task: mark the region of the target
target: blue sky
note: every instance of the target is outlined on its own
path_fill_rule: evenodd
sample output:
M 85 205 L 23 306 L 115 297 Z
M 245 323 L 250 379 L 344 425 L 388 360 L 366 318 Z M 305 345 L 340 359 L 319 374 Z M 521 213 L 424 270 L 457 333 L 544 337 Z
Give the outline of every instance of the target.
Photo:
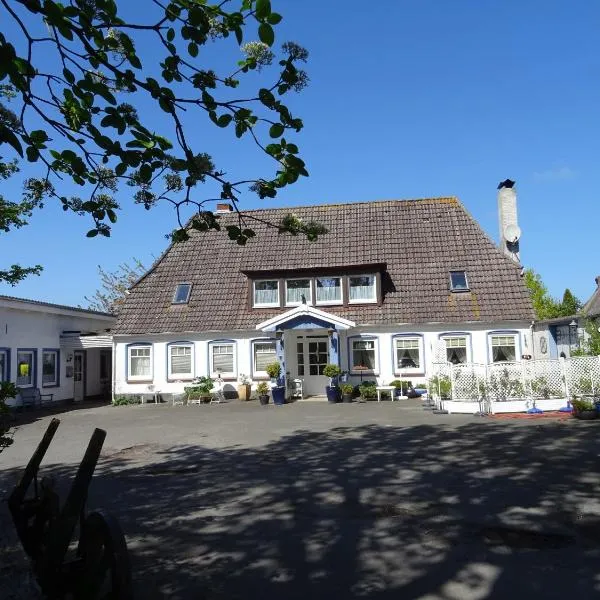
M 600 3 L 541 0 L 466 1 L 428 0 L 365 2 L 271 0 L 274 9 L 285 15 L 276 39 L 298 41 L 310 51 L 308 88 L 290 101 L 294 112 L 305 120 L 305 128 L 296 139 L 311 176 L 280 192 L 278 199 L 261 201 L 249 192 L 243 194 L 243 207 L 253 207 L 456 195 L 493 239 L 497 238 L 496 186 L 507 177 L 517 181 L 522 262 L 540 273 L 553 294 L 560 295 L 566 286 L 584 300 L 592 293 L 599 270 L 597 243 L 600 207 L 595 176 L 599 154 L 600 54 L 597 49 Z M 174 216 L 166 206 L 148 212 L 129 201 L 127 187 L 118 194 L 123 208 L 110 239 L 86 239 L 89 222 L 50 204 L 35 214 L 27 228 L 0 237 L 1 263 L 44 264 L 45 272 L 14 287 L 0 285 L 0 293 L 83 306 L 85 295 L 92 295 L 98 285 L 97 264 L 110 270 L 135 256 L 149 265 L 168 245 L 164 236 L 175 226 Z M 251 175 L 266 164 L 249 143 L 238 141 L 229 130 L 221 131 L 189 121 L 190 134 L 204 136 L 207 150 L 225 170 Z M 215 51 L 211 57 L 220 66 L 235 55 Z M 17 178 L 1 190 L 6 196 L 19 190 Z M 141 45 L 152 63 L 154 47 Z M 22 174 L 34 174 L 27 164 Z

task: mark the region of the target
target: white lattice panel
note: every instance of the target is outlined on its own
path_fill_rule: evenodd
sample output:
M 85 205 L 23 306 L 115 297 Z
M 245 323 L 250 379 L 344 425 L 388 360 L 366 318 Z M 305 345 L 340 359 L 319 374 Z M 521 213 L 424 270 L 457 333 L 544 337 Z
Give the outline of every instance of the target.
M 574 357 L 565 361 L 565 367 L 566 377 L 569 393 L 571 396 L 600 394 L 600 357 Z

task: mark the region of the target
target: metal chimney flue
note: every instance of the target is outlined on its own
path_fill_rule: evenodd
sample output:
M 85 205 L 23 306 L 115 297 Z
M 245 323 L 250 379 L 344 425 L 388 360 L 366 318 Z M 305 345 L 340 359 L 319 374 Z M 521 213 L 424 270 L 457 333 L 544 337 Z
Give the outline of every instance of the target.
M 521 231 L 518 225 L 517 210 L 517 197 L 514 180 L 507 179 L 498 185 L 498 193 L 497 197 L 498 205 L 499 235 L 499 240 L 500 248 L 504 254 L 517 263 L 520 263 L 519 250 L 519 242 L 521 235 Z

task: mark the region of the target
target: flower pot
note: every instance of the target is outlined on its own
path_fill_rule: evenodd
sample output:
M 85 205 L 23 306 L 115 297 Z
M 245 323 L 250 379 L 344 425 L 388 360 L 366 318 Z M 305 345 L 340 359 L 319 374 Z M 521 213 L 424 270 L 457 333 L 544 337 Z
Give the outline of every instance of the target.
M 241 384 L 237 386 L 237 388 L 238 398 L 243 401 L 245 401 L 250 400 L 251 394 L 251 386 L 248 384 Z
M 269 402 L 269 398 L 268 394 L 264 394 L 266 395 L 259 395 L 258 397 L 261 405 L 267 405 Z
M 342 397 L 343 402 L 346 403 L 350 403 L 353 401 L 353 397 L 352 394 L 343 394 Z
M 335 386 L 326 386 L 326 393 L 328 402 L 333 403 L 337 403 L 339 399 L 339 388 Z
M 272 388 L 272 393 L 273 401 L 275 405 L 281 405 L 285 404 L 285 393 L 286 389 L 285 386 L 276 386 Z

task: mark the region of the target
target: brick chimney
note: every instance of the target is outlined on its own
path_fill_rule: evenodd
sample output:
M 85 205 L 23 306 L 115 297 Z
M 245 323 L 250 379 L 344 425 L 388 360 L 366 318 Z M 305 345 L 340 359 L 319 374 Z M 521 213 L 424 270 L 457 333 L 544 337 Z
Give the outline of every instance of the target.
M 518 225 L 517 212 L 517 197 L 514 181 L 508 179 L 498 184 L 498 193 L 497 197 L 498 207 L 499 233 L 499 246 L 503 253 L 514 261 L 520 263 L 519 252 L 519 240 L 521 235 L 521 231 Z
M 216 208 L 216 213 L 219 214 L 228 213 L 233 211 L 233 208 L 231 204 L 227 203 L 217 203 Z

